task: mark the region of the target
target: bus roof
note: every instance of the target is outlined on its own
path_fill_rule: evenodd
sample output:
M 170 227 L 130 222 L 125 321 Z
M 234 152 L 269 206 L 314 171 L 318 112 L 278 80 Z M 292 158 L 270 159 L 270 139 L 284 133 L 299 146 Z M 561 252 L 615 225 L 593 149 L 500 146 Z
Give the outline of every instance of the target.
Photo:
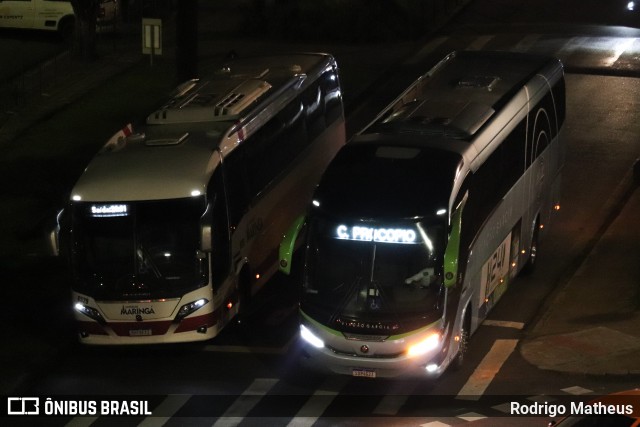
M 380 114 L 362 133 L 391 132 L 412 132 L 427 136 L 443 137 L 453 139 L 471 140 L 485 124 L 500 113 L 518 92 L 538 74 L 545 73 L 545 69 L 562 69 L 559 61 L 554 58 L 522 53 L 505 52 L 461 51 L 451 53 L 425 74 L 419 78 L 399 97 Z
M 206 79 L 192 80 L 180 85 L 165 104 L 149 116 L 144 124 L 126 128 L 114 135 L 94 158 L 76 184 L 71 195 L 74 200 L 95 201 L 118 201 L 153 200 L 189 197 L 198 192 L 202 194 L 220 158 L 218 149 L 226 156 L 237 146 L 247 139 L 251 132 L 269 119 L 285 102 L 293 97 L 328 66 L 334 65 L 334 59 L 328 54 L 285 54 L 269 56 L 237 59 L 226 64 Z

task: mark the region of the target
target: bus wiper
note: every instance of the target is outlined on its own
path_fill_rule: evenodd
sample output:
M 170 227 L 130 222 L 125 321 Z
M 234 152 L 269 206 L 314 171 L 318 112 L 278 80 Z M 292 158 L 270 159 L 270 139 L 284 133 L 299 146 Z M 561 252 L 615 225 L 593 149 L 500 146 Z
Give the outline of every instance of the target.
M 138 267 L 139 272 L 143 274 L 150 270 L 151 270 L 157 279 L 162 278 L 162 275 L 159 269 L 146 249 L 139 243 L 136 253 L 138 262 L 139 262 Z

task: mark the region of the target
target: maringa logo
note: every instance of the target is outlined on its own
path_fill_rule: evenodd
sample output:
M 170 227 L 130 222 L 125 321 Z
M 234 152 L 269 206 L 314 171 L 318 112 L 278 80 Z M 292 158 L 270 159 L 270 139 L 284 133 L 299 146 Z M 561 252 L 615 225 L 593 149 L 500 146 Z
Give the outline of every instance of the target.
M 147 315 L 151 314 L 155 314 L 153 307 L 149 307 L 129 306 L 124 306 L 123 304 L 121 311 L 121 315 L 139 315 L 143 314 Z

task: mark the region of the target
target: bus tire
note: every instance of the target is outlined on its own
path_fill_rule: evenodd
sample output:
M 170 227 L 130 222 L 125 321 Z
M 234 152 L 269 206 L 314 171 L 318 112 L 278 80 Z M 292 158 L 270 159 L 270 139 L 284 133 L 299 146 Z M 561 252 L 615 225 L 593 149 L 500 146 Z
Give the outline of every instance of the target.
M 537 260 L 539 244 L 539 222 L 540 221 L 536 220 L 532 236 L 528 259 L 521 270 L 521 274 L 526 276 L 532 274 L 537 264 Z
M 464 362 L 465 355 L 468 348 L 469 336 L 470 338 L 471 318 L 470 307 L 467 307 L 464 320 L 461 327 L 460 332 L 460 342 L 458 351 L 456 355 L 451 364 L 452 370 L 459 370 L 463 366 Z

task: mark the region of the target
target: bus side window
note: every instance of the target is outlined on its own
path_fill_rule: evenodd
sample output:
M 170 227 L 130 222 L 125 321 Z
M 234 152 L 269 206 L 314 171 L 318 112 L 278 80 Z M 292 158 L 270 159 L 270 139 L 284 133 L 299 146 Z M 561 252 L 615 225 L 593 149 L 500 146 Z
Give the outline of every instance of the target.
M 504 195 L 522 176 L 525 170 L 526 166 L 525 148 L 526 144 L 526 118 L 524 118 L 505 139 L 502 144 L 502 172 L 503 176 L 502 181 L 502 187 L 500 192 Z
M 230 225 L 237 225 L 244 214 L 247 210 L 251 199 L 250 192 L 248 171 L 246 159 L 244 152 L 245 147 L 242 144 L 223 160 L 223 166 L 227 191 L 229 218 Z
M 536 105 L 530 112 L 530 116 L 531 128 L 529 142 L 529 151 L 528 158 L 530 162 L 529 165 L 534 162 L 537 157 L 543 152 L 551 141 L 556 137 L 558 128 L 557 126 L 555 106 L 553 102 L 552 92 L 550 90 Z
M 325 118 L 327 127 L 331 125 L 331 124 L 342 117 L 342 102 L 337 71 L 332 70 L 323 74 L 320 79 L 324 96 Z
M 304 109 L 306 126 L 309 139 L 312 140 L 322 133 L 326 127 L 322 88 L 317 80 L 309 87 L 305 90 L 301 97 Z
M 557 126 L 559 130 L 563 125 L 565 120 L 566 114 L 565 82 L 564 78 L 560 78 L 554 85 L 552 88 L 552 92 L 556 115 Z
M 212 279 L 214 288 L 220 286 L 228 275 L 231 263 L 230 249 L 230 238 L 226 196 L 222 168 L 218 167 L 209 183 L 208 190 L 208 196 L 209 200 L 213 200 L 212 221 Z

